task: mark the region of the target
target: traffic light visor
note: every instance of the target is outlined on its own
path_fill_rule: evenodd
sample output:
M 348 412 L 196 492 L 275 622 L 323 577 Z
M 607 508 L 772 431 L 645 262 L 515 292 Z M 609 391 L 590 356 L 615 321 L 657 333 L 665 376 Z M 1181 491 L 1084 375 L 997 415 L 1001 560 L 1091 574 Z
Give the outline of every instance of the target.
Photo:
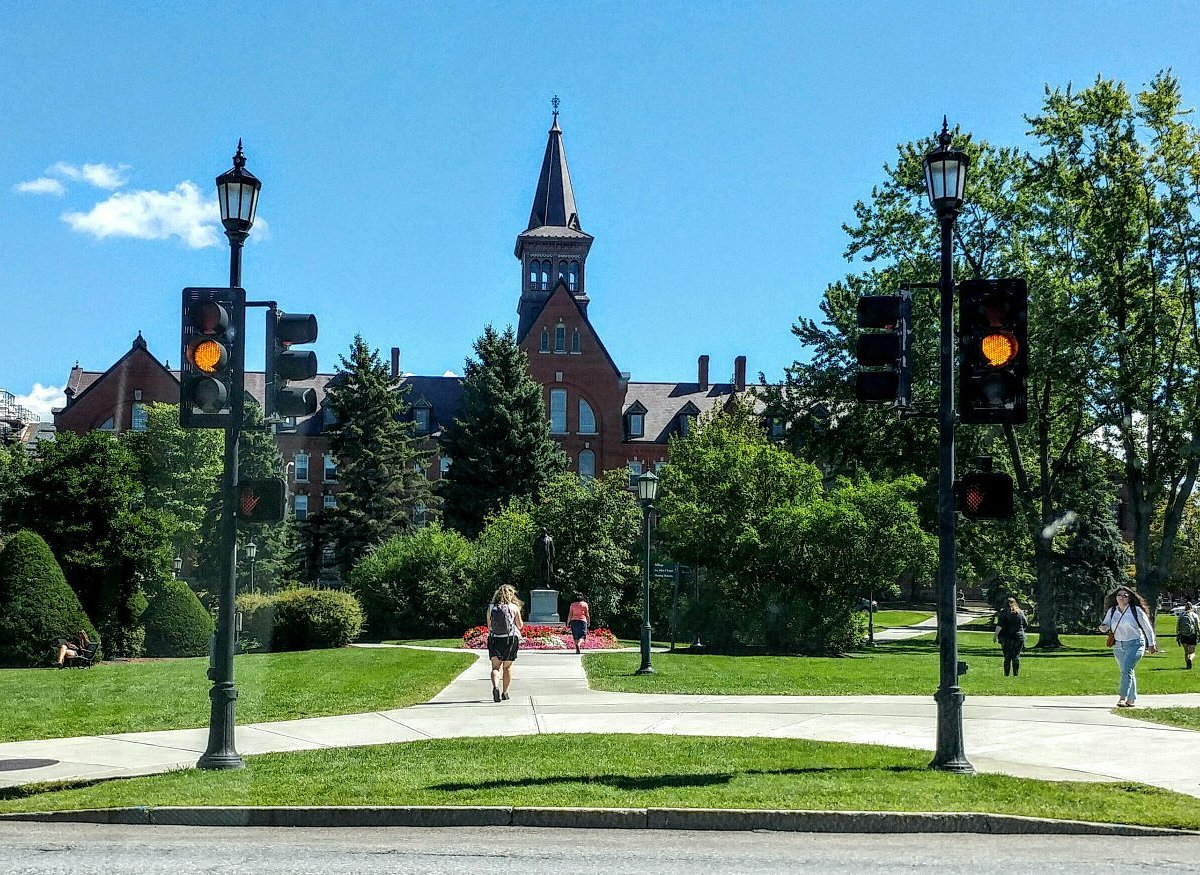
M 188 349 L 188 357 L 191 364 L 201 371 L 207 374 L 214 374 L 223 370 L 228 360 L 228 352 L 224 345 L 211 338 L 202 338 L 190 345 Z
M 985 335 L 980 342 L 980 350 L 987 365 L 994 368 L 1004 367 L 1015 359 L 1019 351 L 1019 344 L 1014 334 L 1006 331 L 994 331 Z

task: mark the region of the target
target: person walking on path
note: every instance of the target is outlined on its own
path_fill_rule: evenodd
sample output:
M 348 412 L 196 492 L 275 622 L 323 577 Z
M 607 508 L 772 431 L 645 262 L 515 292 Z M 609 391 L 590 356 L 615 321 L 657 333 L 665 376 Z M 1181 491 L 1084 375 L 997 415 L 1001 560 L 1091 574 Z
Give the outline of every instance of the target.
M 512 665 L 517 657 L 521 640 L 520 631 L 524 626 L 521 615 L 522 603 L 518 598 L 514 587 L 506 584 L 499 587 L 495 592 L 488 611 L 487 622 L 489 631 L 488 640 L 488 652 L 491 662 L 491 676 L 493 700 L 497 702 L 509 699 Z
M 574 640 L 575 648 L 577 654 L 581 652 L 580 644 L 582 640 L 586 638 L 588 626 L 590 625 L 590 609 L 588 604 L 581 594 L 575 592 L 568 614 L 568 627 Z
M 1120 673 L 1118 707 L 1134 707 L 1137 696 L 1135 667 L 1144 654 L 1157 652 L 1156 638 L 1148 607 L 1144 599 L 1129 587 L 1120 586 L 1105 599 L 1106 612 L 1100 627 L 1101 631 L 1110 632 L 1113 642 L 1114 654 Z
M 1176 641 L 1183 649 L 1184 653 L 1185 667 L 1189 670 L 1193 668 L 1195 652 L 1200 631 L 1200 619 L 1197 615 L 1191 602 L 1187 602 L 1177 620 Z
M 1019 676 L 1020 664 L 1020 655 L 1025 645 L 1026 629 L 1028 625 L 1027 618 L 1014 597 L 1008 597 L 1004 608 L 997 613 L 995 639 L 1000 643 L 1004 659 L 1004 675 Z

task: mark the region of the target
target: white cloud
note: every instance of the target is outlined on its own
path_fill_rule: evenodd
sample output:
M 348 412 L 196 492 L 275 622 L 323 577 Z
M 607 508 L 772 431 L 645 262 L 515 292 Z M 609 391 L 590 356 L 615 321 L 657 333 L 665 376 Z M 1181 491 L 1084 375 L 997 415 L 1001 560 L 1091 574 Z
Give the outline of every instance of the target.
M 60 180 L 48 177 L 41 177 L 34 180 L 19 183 L 14 186 L 14 190 L 21 193 L 42 194 L 48 194 L 60 197 L 65 194 L 66 189 Z
M 110 237 L 128 237 L 137 239 L 156 240 L 178 237 L 191 248 L 197 249 L 218 245 L 219 213 L 215 196 L 205 197 L 194 183 L 184 180 L 171 192 L 149 191 L 118 192 L 93 206 L 89 212 L 67 212 L 61 217 L 75 230 L 102 239 Z
M 65 406 L 66 400 L 65 395 L 60 387 L 52 386 L 44 386 L 39 383 L 35 383 L 30 393 L 22 396 L 16 396 L 16 403 L 34 412 L 42 421 L 49 421 L 52 408 Z
M 114 166 L 105 164 L 93 164 L 89 163 L 77 166 L 64 162 L 58 162 L 46 171 L 51 174 L 74 181 L 81 181 L 86 182 L 96 187 L 108 190 L 114 190 L 123 186 L 126 181 L 126 174 L 129 169 L 129 165 Z

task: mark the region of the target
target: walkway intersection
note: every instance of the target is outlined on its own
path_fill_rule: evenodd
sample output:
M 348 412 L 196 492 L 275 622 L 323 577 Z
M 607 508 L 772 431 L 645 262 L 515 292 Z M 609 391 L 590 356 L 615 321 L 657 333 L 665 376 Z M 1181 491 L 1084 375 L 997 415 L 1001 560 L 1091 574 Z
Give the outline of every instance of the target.
M 510 701 L 492 702 L 488 662 L 483 655 L 428 703 L 388 711 L 237 726 L 236 747 L 242 755 L 411 741 L 432 738 L 553 733 L 622 733 L 794 738 L 876 744 L 934 750 L 937 707 L 930 696 L 717 696 L 613 693 L 589 690 L 580 655 L 568 652 L 524 651 L 516 663 Z M 1112 713 L 1113 696 L 971 697 L 963 705 L 966 755 L 978 771 L 1057 780 L 1137 781 L 1200 797 L 1200 736 L 1196 732 L 1123 718 Z M 0 743 L 0 787 L 47 781 L 101 778 L 153 773 L 193 766 L 208 742 L 206 728 Z M 1200 694 L 1139 696 L 1143 707 L 1200 706 Z

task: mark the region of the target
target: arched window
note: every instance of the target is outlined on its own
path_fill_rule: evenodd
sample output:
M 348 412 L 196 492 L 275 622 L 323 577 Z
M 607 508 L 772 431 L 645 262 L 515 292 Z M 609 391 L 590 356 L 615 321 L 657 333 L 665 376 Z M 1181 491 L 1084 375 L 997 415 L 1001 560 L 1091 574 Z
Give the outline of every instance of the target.
M 555 352 L 565 352 L 566 334 L 565 325 L 561 324 L 556 325 L 555 338 Z
M 595 455 L 593 451 L 586 449 L 580 452 L 578 459 L 578 473 L 580 478 L 587 479 L 593 479 L 595 476 Z
M 579 265 L 578 261 L 573 261 L 569 264 L 567 279 L 569 290 L 573 292 L 577 290 L 578 280 Z
M 567 282 L 568 266 L 566 262 L 560 262 L 559 265 L 557 278 L 556 282 L 559 281 Z
M 551 263 L 548 259 L 542 261 L 540 266 L 541 284 L 541 289 L 544 290 L 548 289 L 549 285 L 549 275 L 551 267 Z
M 578 432 L 581 434 L 596 434 L 596 425 L 593 411 L 588 402 L 580 397 L 579 402 L 579 419 Z
M 549 333 L 547 329 L 543 328 L 540 338 L 540 352 L 549 352 Z
M 539 269 L 539 262 L 536 260 L 531 260 L 529 264 L 529 287 L 531 290 L 537 288 Z
M 577 328 L 573 330 L 571 345 L 571 352 L 576 354 L 580 353 L 581 349 L 580 333 Z

